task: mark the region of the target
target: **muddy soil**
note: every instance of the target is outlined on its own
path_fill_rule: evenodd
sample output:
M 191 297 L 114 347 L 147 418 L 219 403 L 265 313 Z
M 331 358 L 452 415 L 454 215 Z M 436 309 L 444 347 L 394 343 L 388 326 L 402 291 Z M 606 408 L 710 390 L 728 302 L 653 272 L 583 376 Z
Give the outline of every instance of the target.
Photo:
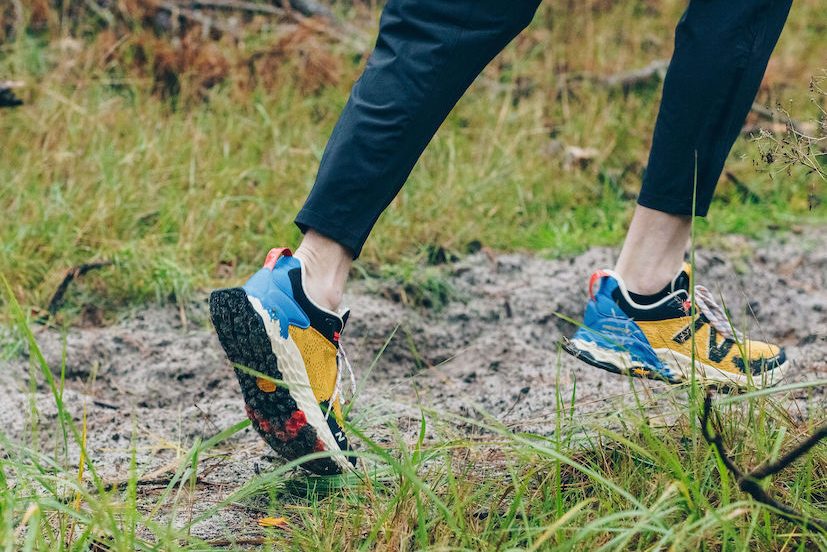
M 549 433 L 554 430 L 559 397 L 567 403 L 574 397 L 575 413 L 614 413 L 633 402 L 629 379 L 590 367 L 560 352 L 558 342 L 574 328 L 554 313 L 580 319 L 586 298 L 586 280 L 593 269 L 611 265 L 617 251 L 600 247 L 573 258 L 550 260 L 521 254 L 495 255 L 481 252 L 442 267 L 453 288 L 455 298 L 439 310 L 411 307 L 400 302 L 393 282 L 356 282 L 346 300 L 354 312 L 342 339 L 363 386 L 353 411 L 371 436 L 382 441 L 397 429 L 409 436 L 419 428 L 420 407 L 474 417 L 483 411 L 517 430 Z M 209 327 L 205 297 L 182 311 L 169 307 L 147 307 L 108 327 L 74 328 L 64 335 L 53 329 L 35 328 L 36 337 L 50 366 L 58 373 L 65 353 L 66 392 L 63 399 L 78 419 L 85 402 L 88 410 L 88 449 L 104 479 L 125 477 L 133 438 L 136 444 L 139 469 L 147 473 L 185 453 L 196 437 L 206 438 L 244 418 L 234 375 Z M 788 382 L 827 379 L 827 242 L 818 231 L 808 231 L 769 243 L 732 238 L 714 253 L 702 250 L 697 254 L 698 278 L 717 295 L 722 292 L 736 322 L 752 336 L 784 344 L 793 363 Z M 249 428 L 229 441 L 222 456 L 205 460 L 192 504 L 196 512 L 226 497 L 260 471 L 280 462 Z M 40 428 L 52 428 L 56 412 L 47 387 L 39 385 L 33 395 L 26 384 L 30 364 L 25 350 L 3 364 L 0 373 L 0 426 L 8 436 L 26 442 L 32 425 L 31 401 L 36 402 Z M 254 520 L 262 515 L 253 505 L 233 505 L 195 531 L 207 538 L 258 532 Z M 823 417 L 827 393 L 823 387 L 781 395 L 795 415 Z M 668 391 L 664 384 L 638 381 L 653 404 Z M 141 490 L 151 499 L 154 487 L 148 485 Z

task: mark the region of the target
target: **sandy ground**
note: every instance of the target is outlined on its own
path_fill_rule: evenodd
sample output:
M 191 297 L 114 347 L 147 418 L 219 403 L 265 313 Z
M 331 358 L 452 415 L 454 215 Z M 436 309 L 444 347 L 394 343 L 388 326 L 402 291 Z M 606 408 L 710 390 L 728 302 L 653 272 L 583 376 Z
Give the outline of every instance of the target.
M 524 255 L 477 254 L 445 267 L 458 297 L 439 311 L 411 308 L 389 298 L 396 296 L 392 284 L 356 282 L 346 300 L 354 308 L 350 324 L 342 337 L 364 386 L 353 410 L 372 436 L 383 441 L 395 425 L 405 436 L 418 428 L 419 406 L 466 415 L 483 410 L 516 429 L 546 433 L 554 430 L 557 394 L 569 401 L 576 383 L 576 413 L 615 411 L 632 401 L 628 379 L 592 368 L 559 352 L 558 341 L 573 330 L 555 312 L 580 319 L 586 298 L 586 280 L 593 269 L 611 265 L 616 251 L 599 247 L 574 258 L 550 260 Z M 87 402 L 89 451 L 102 476 L 111 479 L 125 476 L 129 464 L 130 444 L 134 431 L 140 470 L 151 471 L 184 453 L 196 437 L 207 438 L 245 416 L 234 376 L 209 326 L 205 298 L 187 308 L 185 325 L 178 308 L 148 307 L 109 327 L 74 328 L 64 337 L 56 330 L 36 327 L 36 336 L 50 365 L 58 372 L 65 350 L 67 386 L 64 400 L 78 418 Z M 827 242 L 818 230 L 807 231 L 767 244 L 733 238 L 713 254 L 702 249 L 697 256 L 700 283 L 725 296 L 736 321 L 752 336 L 783 343 L 794 363 L 789 381 L 827 379 Z M 193 502 L 197 511 L 220 500 L 262 470 L 280 462 L 249 428 L 230 441 L 223 456 L 205 460 Z M 40 426 L 50 428 L 56 412 L 46 386 L 39 386 L 33 396 L 27 388 L 28 357 L 25 353 L 4 362 L 0 374 L 0 424 L 10 437 L 26 441 L 30 433 L 30 400 L 37 402 Z M 252 507 L 237 505 L 195 530 L 207 537 L 225 536 L 230 529 L 257 534 L 254 519 L 262 515 Z M 791 410 L 802 417 L 815 410 L 823 417 L 827 388 L 785 394 Z M 665 385 L 649 381 L 643 386 L 653 399 L 666 391 Z M 391 334 L 392 338 L 370 374 L 367 369 Z M 148 486 L 141 489 L 150 499 L 155 488 Z

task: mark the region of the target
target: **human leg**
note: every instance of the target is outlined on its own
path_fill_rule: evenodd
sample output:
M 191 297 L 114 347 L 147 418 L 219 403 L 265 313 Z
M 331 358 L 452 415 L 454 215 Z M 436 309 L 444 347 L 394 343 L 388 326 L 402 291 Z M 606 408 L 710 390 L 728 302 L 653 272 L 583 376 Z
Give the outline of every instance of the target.
M 769 59 L 786 20 L 792 0 L 693 0 L 676 28 L 675 50 L 664 84 L 663 97 L 654 133 L 650 156 L 638 202 L 643 207 L 636 210 L 616 270 L 625 280 L 630 290 L 643 294 L 657 292 L 671 280 L 680 267 L 689 236 L 689 217 L 694 214 L 706 216 L 722 168 L 758 90 Z
M 356 84 L 327 145 L 314 187 L 295 221 L 302 230 L 311 228 L 341 244 L 358 257 L 366 238 L 379 216 L 400 189 L 424 149 L 453 106 L 478 74 L 501 49 L 529 23 L 540 0 L 505 2 L 498 0 L 468 0 L 447 2 L 439 0 L 390 0 L 383 13 L 376 47 L 363 73 Z
M 738 386 L 778 384 L 788 363 L 783 348 L 747 338 L 732 328 L 726 315 L 705 287 L 690 288 L 690 267 L 680 268 L 690 234 L 691 214 L 706 215 L 723 164 L 749 110 L 789 11 L 791 0 L 692 0 L 676 31 L 675 50 L 667 75 L 648 165 L 637 207 L 615 270 L 599 270 L 592 275 L 584 325 L 566 345 L 566 351 L 595 366 L 615 372 L 676 382 L 687 381 L 693 372 L 701 382 Z
M 285 249 L 270 251 L 263 267 L 241 288 L 216 290 L 210 298 L 211 318 L 229 359 L 238 366 L 236 371 L 252 425 L 272 448 L 290 460 L 315 452 L 329 452 L 331 456 L 304 464 L 316 473 L 335 473 L 349 468 L 341 388 L 348 379 L 349 365 L 339 342 L 349 314 L 339 307 L 351 260 L 358 255 L 373 224 L 401 186 L 433 134 L 476 75 L 530 20 L 539 0 L 504 2 L 497 0 L 390 0 L 383 13 L 376 48 L 354 89 L 327 146 L 313 191 L 295 221 L 306 235 L 295 256 Z

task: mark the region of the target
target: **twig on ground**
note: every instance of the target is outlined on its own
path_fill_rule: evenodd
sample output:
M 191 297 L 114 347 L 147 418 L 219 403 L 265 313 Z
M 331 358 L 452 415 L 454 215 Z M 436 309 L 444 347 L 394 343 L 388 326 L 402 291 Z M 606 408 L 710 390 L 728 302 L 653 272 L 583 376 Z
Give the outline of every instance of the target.
M 185 6 L 193 8 L 209 8 L 226 10 L 231 11 L 239 11 L 260 14 L 282 16 L 286 13 L 284 9 L 268 4 L 264 4 L 241 0 L 191 0 L 187 2 L 178 2 L 183 7 Z
M 614 74 L 601 79 L 603 84 L 610 87 L 622 87 L 624 91 L 636 86 L 646 83 L 654 79 L 663 80 L 669 65 L 669 60 L 662 59 L 653 61 L 643 68 Z
M 669 65 L 669 60 L 661 59 L 653 61 L 643 68 L 625 71 L 604 77 L 584 77 L 584 79 L 599 82 L 609 87 L 619 87 L 626 91 L 636 86 L 659 80 L 663 80 Z M 785 114 L 781 115 L 776 111 L 754 101 L 750 110 L 760 119 L 783 127 L 782 131 L 787 128 L 796 133 L 805 137 L 812 133 L 813 125 L 801 122 L 790 117 Z M 752 134 L 763 129 L 761 125 L 747 125 L 742 129 L 742 134 Z M 777 132 L 776 127 L 770 127 L 770 132 Z
M 250 546 L 251 545 L 264 545 L 271 541 L 265 537 L 251 537 L 247 538 L 243 537 L 232 539 L 218 539 L 207 541 L 210 546 L 219 547 L 224 547 L 242 545 Z
M 725 176 L 735 187 L 743 202 L 758 203 L 761 201 L 761 197 L 733 173 L 730 171 L 725 171 Z
M 289 0 L 288 4 L 290 9 L 291 8 L 295 10 L 302 15 L 306 17 L 321 17 L 332 21 L 336 20 L 332 12 L 329 7 L 315 0 Z M 281 0 L 282 5 L 284 5 L 285 1 Z
M 51 316 L 55 315 L 62 305 L 64 296 L 71 282 L 92 270 L 103 268 L 111 265 L 112 261 L 98 261 L 96 262 L 86 263 L 69 269 L 51 299 L 48 306 L 48 311 Z
M 721 434 L 716 430 L 713 435 L 711 427 L 712 403 L 712 393 L 708 391 L 705 397 L 701 420 L 701 429 L 704 439 L 710 444 L 714 446 L 725 467 L 735 477 L 740 489 L 757 501 L 772 508 L 781 516 L 790 521 L 803 524 L 808 530 L 827 533 L 827 520 L 813 518 L 795 509 L 772 498 L 761 485 L 761 480 L 786 468 L 827 436 L 827 426 L 823 426 L 793 449 L 773 462 L 768 462 L 747 473 L 742 472 L 728 455 Z
M 103 268 L 112 264 L 112 261 L 96 261 L 91 263 L 87 263 L 73 267 L 66 271 L 66 275 L 60 284 L 49 302 L 48 310 L 50 315 L 54 316 L 63 304 L 63 296 L 66 295 L 66 291 L 71 283 L 77 278 L 79 278 L 91 270 Z
M 214 29 L 218 31 L 229 35 L 236 39 L 240 39 L 241 37 L 239 30 L 235 28 L 215 20 L 197 10 L 190 9 L 183 7 L 175 2 L 165 1 L 161 1 L 156 5 L 161 9 L 170 13 L 172 17 L 190 20 L 203 26 L 205 35 L 209 35 L 210 31 Z
M 181 459 L 176 459 L 146 474 L 135 481 L 136 485 L 168 485 L 180 465 Z M 110 491 L 114 489 L 122 490 L 126 489 L 130 482 L 130 477 L 126 477 L 112 480 L 104 483 L 104 491 Z
M 751 112 L 758 116 L 760 119 L 772 122 L 780 122 L 793 131 L 803 136 L 806 136 L 808 129 L 806 124 L 791 118 L 784 113 L 784 117 L 780 117 L 776 111 L 765 106 L 757 102 L 754 102 L 751 107 Z

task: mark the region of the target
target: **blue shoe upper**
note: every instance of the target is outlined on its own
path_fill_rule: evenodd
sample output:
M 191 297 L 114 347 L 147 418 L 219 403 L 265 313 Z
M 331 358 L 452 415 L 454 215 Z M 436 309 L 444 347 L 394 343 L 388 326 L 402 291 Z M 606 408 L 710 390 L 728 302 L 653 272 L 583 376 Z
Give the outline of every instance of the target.
M 254 274 L 243 287 L 248 295 L 257 298 L 273 320 L 279 320 L 280 334 L 282 338 L 287 338 L 289 325 L 305 328 L 310 327 L 310 319 L 295 299 L 292 283 L 287 272 L 293 269 L 301 268 L 300 261 L 292 256 L 283 256 L 278 259 L 273 270 L 265 267 Z
M 629 354 L 634 362 L 638 362 L 647 368 L 656 371 L 665 377 L 669 377 L 669 371 L 658 358 L 643 332 L 636 322 L 621 310 L 611 294 L 619 287 L 617 281 L 610 276 L 604 276 L 600 281 L 599 290 L 587 304 L 584 317 L 584 326 L 578 329 L 573 338 L 595 343 L 601 348 L 616 352 L 624 352 Z

